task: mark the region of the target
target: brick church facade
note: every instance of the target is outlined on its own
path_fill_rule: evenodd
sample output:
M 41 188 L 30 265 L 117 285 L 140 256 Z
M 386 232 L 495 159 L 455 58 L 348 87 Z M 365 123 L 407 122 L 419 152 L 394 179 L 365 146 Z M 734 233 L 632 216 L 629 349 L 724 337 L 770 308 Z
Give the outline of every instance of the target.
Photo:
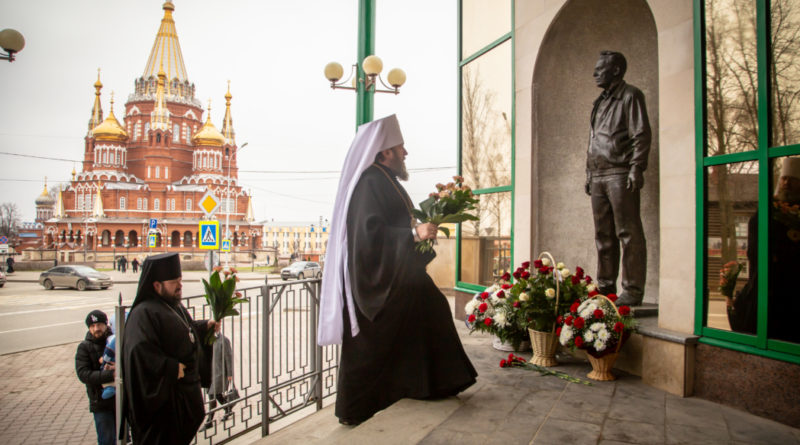
M 221 204 L 213 218 L 220 219 L 223 235 L 226 216 L 230 221 L 230 238 L 234 251 L 260 249 L 263 226 L 254 223 L 251 197 L 238 183 L 237 147 L 231 114 L 230 83 L 225 97 L 226 107 L 220 130 L 211 122 L 210 102 L 204 121 L 202 104 L 195 96 L 195 86 L 188 79 L 172 15 L 175 6 L 169 1 L 163 4 L 164 15 L 143 74 L 135 80 L 135 87 L 125 103 L 122 123 L 115 117 L 113 93 L 107 117 L 102 115 L 100 74 L 95 84 L 95 101 L 90 115 L 81 172 L 73 172 L 69 186 L 57 192 L 53 217 L 43 221 L 43 248 L 50 249 L 85 251 L 126 251 L 131 254 L 170 251 L 184 252 L 198 251 L 198 222 L 207 218 L 198 204 L 207 192 L 212 192 Z M 156 248 L 147 247 L 150 218 L 158 219 Z

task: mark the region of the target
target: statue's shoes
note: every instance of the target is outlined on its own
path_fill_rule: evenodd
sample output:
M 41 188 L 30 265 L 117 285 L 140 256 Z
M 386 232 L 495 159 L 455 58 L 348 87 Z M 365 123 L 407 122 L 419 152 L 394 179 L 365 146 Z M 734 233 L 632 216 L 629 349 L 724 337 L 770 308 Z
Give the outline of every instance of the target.
M 643 295 L 638 297 L 638 298 L 633 296 L 629 294 L 624 290 L 615 303 L 617 307 L 625 305 L 633 307 L 634 306 L 641 306 L 643 299 Z

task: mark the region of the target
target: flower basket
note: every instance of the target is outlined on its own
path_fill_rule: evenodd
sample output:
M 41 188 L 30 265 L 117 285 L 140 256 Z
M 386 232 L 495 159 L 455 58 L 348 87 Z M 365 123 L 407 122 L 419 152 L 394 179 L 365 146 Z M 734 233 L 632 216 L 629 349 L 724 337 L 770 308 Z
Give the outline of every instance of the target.
M 618 308 L 614 302 L 618 297 L 612 293 L 607 296 L 599 294 L 596 290 L 592 290 L 586 298 L 573 302 L 569 312 L 558 318 L 561 325 L 558 330 L 561 344 L 586 351 L 593 369 L 587 376 L 591 379 L 605 381 L 616 379 L 611 371 L 621 348 L 635 328 L 635 322 L 628 306 L 622 306 Z
M 558 336 L 553 332 L 548 332 L 538 331 L 528 328 L 533 353 L 530 363 L 541 366 L 550 367 L 559 365 L 555 357 L 558 346 Z

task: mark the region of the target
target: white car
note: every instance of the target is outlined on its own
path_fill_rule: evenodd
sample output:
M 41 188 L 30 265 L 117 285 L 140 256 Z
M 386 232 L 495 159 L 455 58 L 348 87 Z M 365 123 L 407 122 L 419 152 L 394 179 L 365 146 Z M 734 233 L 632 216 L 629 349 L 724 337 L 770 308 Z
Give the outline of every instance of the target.
M 294 263 L 287 267 L 281 270 L 281 277 L 284 281 L 290 278 L 296 278 L 301 280 L 307 278 L 320 278 L 322 275 L 320 266 L 317 262 L 302 261 Z

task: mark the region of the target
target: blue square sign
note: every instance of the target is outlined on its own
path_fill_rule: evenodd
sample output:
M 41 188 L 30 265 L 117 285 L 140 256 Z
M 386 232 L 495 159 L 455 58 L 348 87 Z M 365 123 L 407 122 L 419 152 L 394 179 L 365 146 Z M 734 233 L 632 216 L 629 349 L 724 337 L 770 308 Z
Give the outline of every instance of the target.
M 220 240 L 219 239 L 219 221 L 199 221 L 200 246 L 199 244 L 200 249 L 213 250 L 219 249 Z
M 155 218 L 150 218 L 149 221 L 149 229 L 157 229 L 157 219 Z

